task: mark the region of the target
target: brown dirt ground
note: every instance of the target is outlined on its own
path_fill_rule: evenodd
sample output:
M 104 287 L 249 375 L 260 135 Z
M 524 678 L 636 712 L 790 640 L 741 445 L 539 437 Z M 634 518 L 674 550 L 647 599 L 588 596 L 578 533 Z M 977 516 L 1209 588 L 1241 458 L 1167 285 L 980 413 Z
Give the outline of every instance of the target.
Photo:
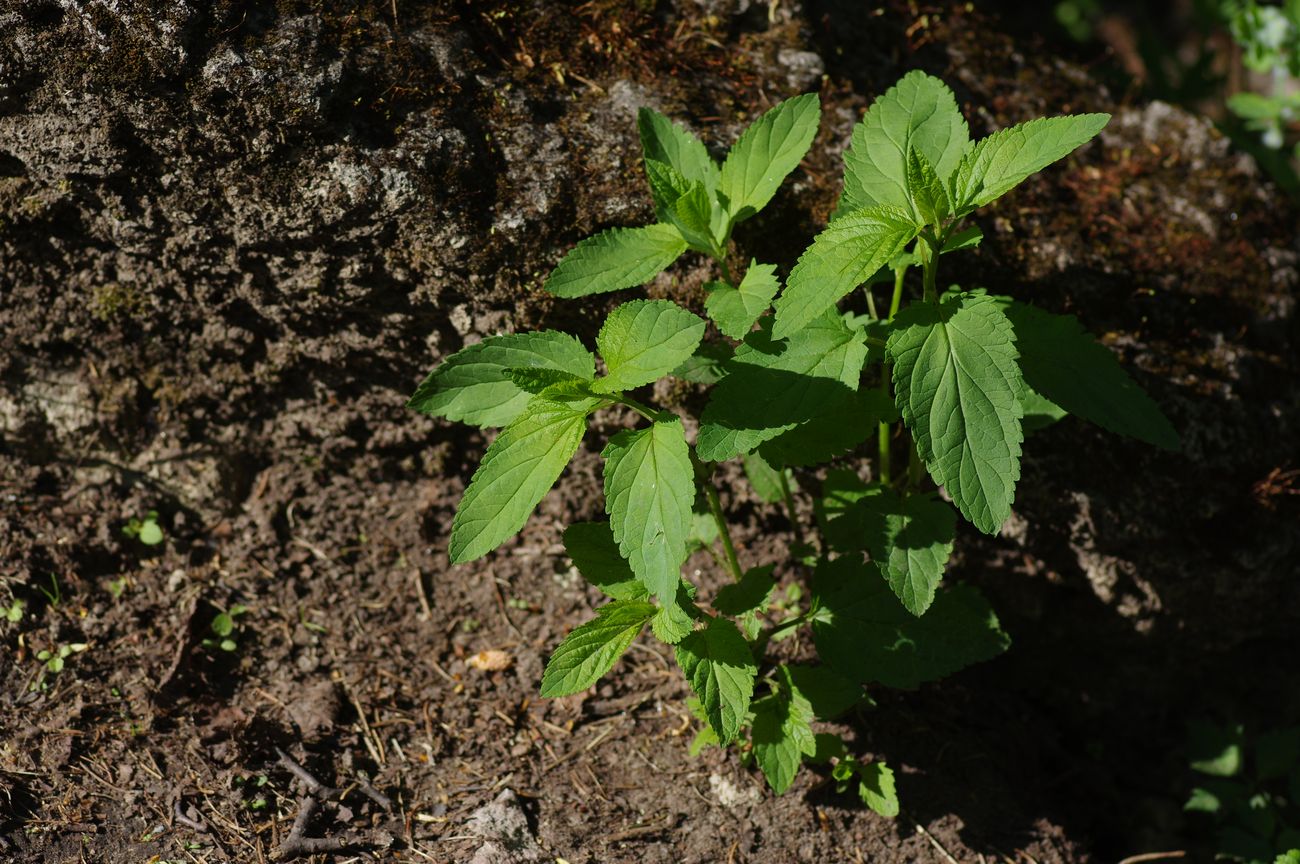
M 1296 212 L 1205 124 L 1172 108 L 1118 100 L 1078 68 L 1010 40 L 962 3 L 928 8 L 812 0 L 731 14 L 731 3 L 396 3 L 320 4 L 160 3 L 145 23 L 110 3 L 0 3 L 0 208 L 0 602 L 25 601 L 22 620 L 0 624 L 0 861 L 265 861 L 286 838 L 308 792 L 279 751 L 344 796 L 319 808 L 306 833 L 347 844 L 314 860 L 468 861 L 485 851 L 468 818 L 509 788 L 527 817 L 520 860 L 584 862 L 1085 862 L 1156 849 L 1204 848 L 1180 807 L 1188 782 L 1180 735 L 1189 716 L 1300 718 L 1296 623 L 1300 509 L 1282 472 L 1300 466 Z M 547 652 L 598 600 L 561 555 L 562 525 L 599 514 L 599 447 L 624 418 L 608 415 L 519 537 L 482 562 L 450 569 L 444 551 L 452 511 L 486 443 L 479 433 L 411 415 L 402 403 L 436 359 L 495 329 L 572 326 L 589 338 L 601 304 L 561 304 L 539 295 L 539 276 L 578 236 L 647 216 L 628 106 L 649 100 L 724 141 L 762 107 L 807 85 L 783 48 L 817 53 L 826 118 L 813 152 L 772 208 L 743 230 L 738 243 L 787 268 L 831 209 L 847 130 L 876 93 L 914 65 L 951 80 L 977 133 L 1043 113 L 1112 109 L 1117 117 L 1103 141 L 1000 204 L 982 223 L 989 239 L 953 279 L 1011 289 L 1053 309 L 1076 312 L 1122 356 L 1185 432 L 1185 454 L 1160 455 L 1068 420 L 1030 440 L 1015 522 L 1002 538 L 962 535 L 954 575 L 982 586 L 1016 642 L 1008 656 L 913 693 L 879 693 L 878 705 L 829 728 L 897 767 L 904 814 L 892 822 L 863 810 L 807 769 L 784 797 L 771 796 L 754 769 L 713 748 L 692 759 L 685 687 L 666 648 L 643 639 L 593 692 L 551 702 L 536 697 Z M 730 471 L 725 498 L 747 563 L 772 560 L 790 528 Z M 703 268 L 688 260 L 650 290 L 698 306 Z M 158 510 L 166 542 L 151 549 L 121 535 L 124 523 Z M 232 652 L 207 644 L 215 615 L 242 604 Z M 36 652 L 84 643 L 58 674 L 43 674 Z M 507 652 L 509 667 L 482 673 L 466 662 L 483 649 Z

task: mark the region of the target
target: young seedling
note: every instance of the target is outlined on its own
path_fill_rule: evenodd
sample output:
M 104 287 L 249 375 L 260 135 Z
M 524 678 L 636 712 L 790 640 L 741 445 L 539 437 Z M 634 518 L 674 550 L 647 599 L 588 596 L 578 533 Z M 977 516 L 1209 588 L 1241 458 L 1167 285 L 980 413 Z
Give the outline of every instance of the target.
M 164 533 L 158 521 L 158 511 L 150 510 L 143 520 L 133 517 L 128 522 L 122 529 L 122 533 L 129 538 L 137 539 L 142 543 L 148 546 L 158 545 L 164 538 Z
M 211 649 L 218 649 L 225 652 L 235 652 L 238 648 L 237 635 L 240 628 L 236 620 L 249 610 L 246 606 L 236 604 L 226 611 L 218 613 L 210 623 L 209 629 L 213 636 L 202 640 L 202 646 Z
M 883 815 L 899 812 L 891 771 L 884 762 L 861 763 L 835 738 L 812 727 L 868 702 L 864 684 L 910 689 L 998 655 L 1010 644 L 991 607 L 972 585 L 940 585 L 962 515 L 982 532 L 995 533 L 1011 513 L 1027 416 L 1042 424 L 1070 413 L 1162 446 L 1177 447 L 1175 430 L 1106 351 L 1073 320 L 979 288 L 939 290 L 939 258 L 981 241 L 967 217 L 1097 135 L 1109 117 L 1099 114 L 1039 119 L 972 141 L 952 93 L 937 79 L 914 71 L 877 99 L 854 131 L 839 209 L 780 286 L 776 267 L 753 260 L 739 279 L 728 269 L 732 227 L 764 206 L 807 151 L 819 121 L 818 98 L 807 94 L 777 105 L 744 131 L 720 167 L 693 135 L 652 111 L 641 111 L 639 126 L 657 222 L 648 227 L 611 229 L 577 245 L 552 272 L 545 288 L 560 297 L 578 297 L 642 285 L 689 248 L 713 258 L 722 278 L 706 286 L 705 319 L 671 301 L 634 299 L 612 309 L 595 339 L 605 372 L 598 376 L 596 358 L 576 337 L 555 330 L 494 336 L 451 355 L 420 385 L 409 404 L 423 413 L 501 430 L 488 448 L 453 518 L 449 554 L 456 565 L 486 556 L 518 531 L 577 451 L 594 413 L 615 406 L 633 411 L 639 423 L 610 437 L 603 448 L 606 521 L 572 523 L 563 534 L 566 551 L 581 574 L 610 599 L 559 643 L 544 671 L 540 692 L 549 698 L 585 690 L 607 673 L 646 626 L 673 649 L 704 727 L 691 748 L 738 743 L 778 793 L 790 786 L 804 760 L 832 765 L 832 778 Z M 739 459 L 758 498 L 785 506 L 795 539 L 785 559 L 755 563 L 735 545 L 714 479 L 719 463 Z M 682 417 L 648 403 L 649 385 L 669 375 L 710 389 L 692 444 Z M 699 547 L 712 553 L 729 583 L 708 595 L 681 574 L 686 556 Z M 783 638 L 810 632 L 817 659 L 780 648 Z M 842 313 L 837 303 L 863 285 L 868 315 Z M 800 523 L 796 495 L 812 496 L 817 531 Z M 910 267 L 922 268 L 921 296 L 903 306 Z M 870 287 L 880 272 L 893 287 L 888 302 L 878 305 Z M 858 467 L 876 436 L 871 483 Z M 777 573 L 795 579 L 778 595 Z
M 25 601 L 19 598 L 14 598 L 8 606 L 0 606 L 0 621 L 16 624 L 22 620 L 25 608 Z
M 67 659 L 74 654 L 86 651 L 90 646 L 83 643 L 72 643 L 57 646 L 53 651 L 43 649 L 36 654 L 36 659 L 42 663 L 43 667 L 35 681 L 28 687 L 33 692 L 47 689 L 47 676 L 58 674 L 63 671 Z

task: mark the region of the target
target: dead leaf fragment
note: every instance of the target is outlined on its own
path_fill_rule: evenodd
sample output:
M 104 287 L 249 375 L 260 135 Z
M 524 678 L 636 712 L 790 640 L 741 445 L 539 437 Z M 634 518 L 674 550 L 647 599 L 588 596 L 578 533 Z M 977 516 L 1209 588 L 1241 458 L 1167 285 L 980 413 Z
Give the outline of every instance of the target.
M 513 662 L 513 657 L 505 651 L 494 649 L 481 651 L 467 659 L 468 665 L 480 671 L 499 671 L 508 668 Z

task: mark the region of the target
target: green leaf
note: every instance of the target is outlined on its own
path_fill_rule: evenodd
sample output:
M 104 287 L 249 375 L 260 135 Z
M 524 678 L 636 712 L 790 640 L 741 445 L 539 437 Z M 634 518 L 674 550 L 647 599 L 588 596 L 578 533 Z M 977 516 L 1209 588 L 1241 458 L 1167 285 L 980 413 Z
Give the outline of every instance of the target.
M 853 554 L 821 564 L 815 573 L 813 589 L 821 604 L 811 626 L 819 656 L 836 670 L 863 683 L 878 682 L 891 687 L 908 689 L 953 673 L 972 664 L 993 658 L 1007 649 L 1010 642 L 984 598 L 970 585 L 958 585 L 939 593 L 927 613 L 918 619 L 903 608 L 878 571 Z
M 914 149 L 924 155 L 940 178 L 947 178 L 957 166 L 969 141 L 968 128 L 951 91 L 941 80 L 914 69 L 877 99 L 853 131 L 851 146 L 845 154 L 844 187 L 837 215 L 885 203 L 911 212 L 907 178 L 907 154 Z
M 1178 433 L 1149 396 L 1130 378 L 1111 351 L 1094 340 L 1073 316 L 1051 314 L 1026 304 L 1010 301 L 1003 308 L 1013 327 L 1025 381 L 1033 390 L 1071 414 L 1084 418 L 1110 431 L 1129 436 L 1169 450 L 1177 450 L 1180 446 Z
M 745 130 L 729 152 L 722 166 L 719 190 L 734 221 L 738 222 L 751 216 L 768 203 L 786 176 L 798 166 L 816 134 L 820 118 L 820 105 L 818 95 L 810 92 L 782 102 L 767 112 Z
M 678 603 L 659 607 L 652 621 L 652 629 L 656 637 L 663 643 L 676 645 L 694 630 L 694 620 L 684 607 L 684 599 L 679 591 Z
M 756 495 L 763 501 L 770 504 L 781 502 L 784 498 L 781 483 L 781 473 L 785 474 L 787 484 L 796 489 L 791 472 L 787 469 L 778 470 L 770 465 L 757 452 L 742 456 L 742 463 L 745 474 Z
M 978 225 L 972 225 L 949 236 L 942 246 L 941 254 L 943 254 L 979 246 L 984 236 L 982 231 Z
M 956 515 L 950 506 L 933 494 L 915 494 L 903 497 L 890 489 L 876 487 L 849 507 L 841 519 L 836 520 L 833 531 L 838 547 L 843 548 L 854 540 L 870 551 L 872 560 L 907 610 L 917 616 L 924 614 L 933 601 L 954 544 Z
M 738 616 L 747 612 L 764 610 L 776 585 L 772 577 L 773 565 L 765 565 L 752 568 L 745 572 L 740 581 L 723 586 L 718 592 L 712 606 L 723 615 Z
M 693 758 L 697 757 L 706 747 L 719 745 L 718 737 L 712 728 L 707 725 L 696 733 L 688 747 L 688 753 Z
M 774 338 L 780 339 L 796 332 L 833 307 L 839 299 L 866 281 L 916 236 L 919 227 L 904 211 L 891 207 L 876 207 L 854 211 L 837 219 L 816 237 L 810 246 L 802 255 L 788 278 L 786 287 L 775 303 L 776 320 L 772 330 Z
M 612 598 L 618 600 L 640 600 L 648 597 L 648 592 L 632 571 L 626 560 L 622 557 L 608 522 L 585 522 L 572 524 L 565 529 L 563 537 L 566 552 L 585 579 Z
M 951 212 L 950 202 L 944 184 L 927 158 L 920 150 L 914 149 L 909 152 L 907 164 L 907 180 L 910 197 L 918 213 L 928 225 L 940 226 Z
M 915 304 L 897 315 L 887 350 L 894 363 L 893 376 L 897 405 L 934 482 L 944 486 L 961 513 L 984 533 L 995 534 L 1009 515 L 1019 474 L 1023 382 L 1011 324 L 991 297 L 961 294 L 934 304 Z
M 152 519 L 147 519 L 142 524 L 138 536 L 139 541 L 146 545 L 156 545 L 162 542 L 164 538 L 163 531 L 157 522 Z
M 511 379 L 511 371 L 524 369 L 551 370 L 589 381 L 595 374 L 594 357 L 575 337 L 556 331 L 541 331 L 489 337 L 450 356 L 425 379 L 408 402 L 408 407 L 426 414 L 488 427 L 505 425 L 517 417 L 532 398 Z
M 1263 733 L 1258 736 L 1255 743 L 1255 753 L 1256 775 L 1259 780 L 1266 781 L 1285 776 L 1295 768 L 1300 767 L 1300 726 L 1292 726 Z
M 877 389 L 861 389 L 856 392 L 838 391 L 828 400 L 824 413 L 789 430 L 761 444 L 757 451 L 771 464 L 781 466 L 808 466 L 821 464 L 845 453 L 877 433 L 879 422 L 896 422 L 898 413 L 891 399 Z
M 652 604 L 642 601 L 616 600 L 598 610 L 596 618 L 574 629 L 561 643 L 552 655 L 544 671 L 540 694 L 547 699 L 580 692 L 591 686 L 611 669 L 656 611 Z
M 701 459 L 718 462 L 742 454 L 837 405 L 835 397 L 850 396 L 857 388 L 866 352 L 863 332 L 849 328 L 837 314 L 829 311 L 785 343 L 773 340 L 769 332 L 771 318 L 763 318 L 761 329 L 749 334 L 727 366 L 728 373 L 714 389 L 709 403 L 702 414 L 696 450 Z
M 573 384 L 577 382 L 583 382 L 583 379 L 561 370 L 530 367 L 526 368 L 511 368 L 506 370 L 506 377 L 521 390 L 528 394 L 537 395 L 548 388 L 558 384 Z M 588 396 L 592 395 L 589 391 Z
M 723 745 L 734 740 L 746 718 L 752 697 L 757 668 L 745 639 L 733 623 L 723 618 L 712 618 L 704 629 L 694 631 L 676 646 L 676 658 L 694 693 L 698 696 L 707 719 Z
M 737 340 L 743 339 L 761 315 L 767 311 L 780 286 L 773 265 L 759 264 L 753 260 L 738 286 L 734 288 L 722 282 L 710 282 L 705 286 L 709 291 L 705 304 L 706 311 L 724 335 Z
M 609 314 L 597 337 L 598 350 L 608 366 L 609 374 L 597 382 L 596 388 L 604 392 L 614 392 L 630 389 L 650 383 L 667 374 L 688 360 L 699 345 L 706 325 L 702 319 L 668 300 L 636 300 L 620 305 Z
M 1038 431 L 1052 425 L 1067 416 L 1068 412 L 1034 390 L 1027 383 L 1020 397 L 1023 413 L 1022 426 L 1025 436 Z M 1022 356 L 1022 372 L 1024 368 L 1024 361 Z
M 825 666 L 789 665 L 787 669 L 792 686 L 803 698 L 807 699 L 815 716 L 822 720 L 833 720 L 861 701 L 864 691 L 858 682 L 845 677 Z
M 1208 720 L 1194 720 L 1188 724 L 1188 750 L 1190 767 L 1198 772 L 1217 777 L 1232 777 L 1238 775 L 1244 766 L 1243 751 L 1244 730 L 1241 725 L 1221 726 Z
M 711 197 L 702 183 L 694 182 L 688 192 L 677 199 L 670 209 L 670 220 L 686 240 L 689 246 L 697 251 L 714 256 L 720 256 L 721 252 L 712 227 L 713 206 Z
M 612 438 L 602 454 L 606 460 L 604 487 L 611 528 L 620 550 L 641 582 L 665 605 L 675 604 L 681 565 L 686 558 L 693 500 L 695 496 L 694 473 L 680 420 L 675 417 L 657 421 L 647 429 L 623 431 Z
M 688 246 L 674 225 L 656 224 L 637 228 L 613 228 L 583 240 L 566 255 L 551 273 L 544 286 L 546 291 L 558 297 L 571 298 L 634 287 L 644 284 L 675 261 Z
M 897 795 L 893 771 L 883 762 L 872 762 L 864 765 L 860 763 L 857 768 L 859 779 L 859 796 L 863 803 L 876 813 L 887 818 L 896 818 L 900 811 L 900 803 Z
M 689 131 L 653 109 L 643 107 L 638 114 L 638 127 L 644 156 L 647 161 L 653 160 L 667 164 L 688 181 L 701 181 L 710 191 L 718 187 L 720 172 L 718 166 L 709 155 L 703 143 Z
M 811 729 L 812 711 L 806 700 L 787 690 L 783 690 L 755 701 L 753 706 L 754 714 L 751 730 L 751 738 L 756 761 L 770 786 L 776 794 L 783 794 L 793 782 L 805 755 L 813 755 L 816 750 L 815 738 Z
M 1110 119 L 1110 114 L 1100 113 L 1041 118 L 998 131 L 981 140 L 964 155 L 950 181 L 954 211 L 959 215 L 992 202 L 1032 175 L 1067 155 L 1097 135 Z M 940 168 L 940 176 L 949 176 Z
M 578 448 L 586 428 L 586 415 L 599 404 L 597 399 L 574 402 L 553 402 L 543 394 L 533 398 L 521 415 L 504 428 L 488 448 L 461 501 L 453 520 L 449 552 L 452 563 L 463 563 L 484 556 L 521 529 L 533 509 L 555 482 Z
M 724 364 L 734 356 L 734 348 L 724 341 L 703 342 L 689 358 L 672 371 L 673 376 L 691 383 L 707 385 L 716 384 L 725 374 Z

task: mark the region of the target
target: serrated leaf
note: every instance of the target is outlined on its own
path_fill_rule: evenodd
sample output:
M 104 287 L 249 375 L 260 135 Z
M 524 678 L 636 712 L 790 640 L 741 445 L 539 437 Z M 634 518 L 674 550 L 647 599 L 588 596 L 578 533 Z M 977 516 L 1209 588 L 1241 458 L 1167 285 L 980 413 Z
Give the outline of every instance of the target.
M 832 720 L 839 716 L 859 702 L 863 695 L 863 688 L 855 681 L 845 677 L 825 666 L 789 665 L 788 670 L 790 682 L 797 692 L 807 700 L 815 717 L 822 720 Z
M 908 153 L 907 168 L 907 178 L 909 195 L 920 217 L 929 225 L 940 225 L 951 212 L 950 202 L 945 186 L 926 156 L 919 149 L 913 149 Z
M 995 534 L 1010 514 L 1017 480 L 1022 439 L 1020 394 L 1024 388 L 1011 324 L 992 297 L 961 294 L 934 304 L 915 304 L 897 315 L 887 350 L 894 363 L 893 378 L 898 408 L 934 481 L 944 486 L 961 513 L 984 533 Z
M 835 522 L 831 533 L 838 548 L 865 548 L 870 552 L 872 560 L 905 608 L 914 615 L 921 616 L 931 605 L 953 547 L 955 536 L 956 514 L 948 504 L 932 494 L 914 494 L 904 497 L 887 488 L 876 487 L 860 498 Z
M 587 415 L 600 401 L 595 399 L 571 402 L 554 402 L 543 394 L 533 398 L 522 414 L 503 429 L 489 447 L 462 498 L 453 520 L 449 551 L 452 563 L 463 563 L 487 554 L 522 528 L 532 510 L 555 482 L 576 451 L 585 432 Z
M 680 419 L 657 420 L 650 428 L 620 432 L 612 438 L 602 454 L 605 458 L 604 487 L 611 528 L 622 554 L 638 578 L 665 605 L 674 605 L 680 578 L 680 566 L 686 558 L 693 500 L 695 496 L 694 473 Z
M 701 181 L 710 191 L 718 187 L 720 172 L 717 165 L 709 155 L 703 143 L 689 131 L 653 109 L 642 107 L 638 113 L 638 129 L 645 159 L 658 161 L 667 164 L 688 181 Z
M 846 397 L 856 391 L 866 353 L 865 338 L 861 331 L 849 328 L 839 316 L 829 311 L 788 341 L 773 341 L 769 331 L 771 318 L 763 319 L 760 330 L 750 333 L 727 366 L 727 374 L 714 389 L 710 401 L 702 415 L 696 450 L 702 460 L 719 461 L 743 454 L 835 406 L 837 397 Z
M 845 154 L 844 186 L 836 216 L 866 207 L 885 204 L 911 211 L 907 181 L 907 154 L 912 149 L 923 154 L 940 178 L 947 178 L 957 166 L 969 142 L 967 125 L 949 88 L 940 80 L 914 69 L 905 75 L 898 83 L 875 100 L 861 122 L 854 127 L 851 146 Z
M 422 383 L 408 402 L 408 407 L 426 414 L 488 427 L 505 425 L 517 417 L 531 399 L 530 394 L 519 387 L 510 377 L 510 370 L 524 368 L 555 371 L 583 379 L 592 379 L 595 373 L 594 358 L 575 337 L 555 331 L 540 331 L 490 337 L 465 348 L 445 359 Z
M 541 684 L 541 695 L 546 698 L 563 696 L 582 691 L 591 686 L 611 669 L 655 612 L 654 605 L 642 601 L 616 600 L 598 610 L 596 618 L 574 629 L 555 650 L 547 664 Z
M 1003 308 L 1013 328 L 1025 382 L 1036 392 L 1065 411 L 1090 421 L 1110 431 L 1130 436 L 1166 449 L 1177 450 L 1180 446 L 1178 433 L 1149 396 L 1136 384 L 1119 363 L 1113 352 L 1094 340 L 1073 316 L 1050 314 L 1027 304 L 1009 302 Z
M 939 679 L 977 662 L 988 660 L 1006 650 L 1010 643 L 985 599 L 970 585 L 957 585 L 939 593 L 926 614 L 919 619 L 904 609 L 877 570 L 852 554 L 818 565 L 812 588 L 821 605 L 811 625 L 819 657 L 838 671 L 864 683 L 878 682 L 890 687 L 910 689 L 928 681 Z
M 609 314 L 597 337 L 597 347 L 610 373 L 595 384 L 602 392 L 616 392 L 648 384 L 669 373 L 690 358 L 700 343 L 706 324 L 702 319 L 668 300 L 637 300 L 620 305 Z
M 747 128 L 730 150 L 723 164 L 718 188 L 727 203 L 728 210 L 735 222 L 748 218 L 765 206 L 775 193 L 786 176 L 795 169 L 806 153 L 816 133 L 820 118 L 820 104 L 817 94 L 809 93 L 786 100 L 768 111 Z
M 815 754 L 815 740 L 811 727 L 812 713 L 805 700 L 794 698 L 785 690 L 754 701 L 751 737 L 755 758 L 769 785 L 777 795 L 783 794 L 793 782 L 805 755 Z
M 709 292 L 705 302 L 706 312 L 724 335 L 737 340 L 743 339 L 761 315 L 767 311 L 780 286 L 774 265 L 759 264 L 753 260 L 738 286 L 734 288 L 722 282 L 712 282 L 705 285 Z
M 964 155 L 950 181 L 954 210 L 959 215 L 992 202 L 1032 175 L 1069 154 L 1098 134 L 1111 118 L 1109 114 L 1100 113 L 1041 118 L 998 131 L 981 140 Z M 940 169 L 940 176 L 948 176 Z
M 755 493 L 762 501 L 771 504 L 781 502 L 784 497 L 781 484 L 781 473 L 785 474 L 787 484 L 795 489 L 792 474 L 786 469 L 779 470 L 773 467 L 757 452 L 742 456 L 742 464 L 746 477 Z
M 622 557 L 608 522 L 585 522 L 572 524 L 565 529 L 563 537 L 566 552 L 584 578 L 613 599 L 622 600 L 641 600 L 649 596 L 646 588 L 636 577 L 627 561 Z
M 855 211 L 839 218 L 815 237 L 813 243 L 800 257 L 789 277 L 785 289 L 775 302 L 776 319 L 772 329 L 774 338 L 781 339 L 796 332 L 835 306 L 838 300 L 863 283 L 888 262 L 918 233 L 919 227 L 905 211 L 892 207 L 875 207 Z
M 865 805 L 878 814 L 887 818 L 893 818 L 899 815 L 900 807 L 893 771 L 883 762 L 873 762 L 858 765 L 857 772 L 859 779 L 859 797 Z
M 694 628 L 694 620 L 681 603 L 659 607 L 651 623 L 654 634 L 662 642 L 675 645 L 692 632 Z M 679 595 L 679 601 L 685 599 Z
M 681 196 L 685 195 L 691 188 L 691 182 L 669 164 L 652 158 L 645 158 L 645 168 L 647 177 L 656 209 L 656 216 L 659 221 L 665 223 L 670 221 L 671 208 Z
M 734 347 L 722 341 L 702 343 L 689 358 L 672 371 L 672 376 L 691 383 L 710 385 L 717 383 L 725 374 L 724 364 L 734 356 Z
M 757 452 L 772 465 L 791 467 L 818 465 L 845 454 L 877 432 L 879 422 L 894 422 L 898 417 L 898 412 L 889 397 L 875 389 L 862 389 L 855 392 L 838 392 L 828 401 L 824 413 L 791 429 L 760 445 Z
M 613 228 L 583 240 L 566 255 L 551 273 L 544 286 L 545 290 L 558 297 L 571 298 L 635 287 L 643 284 L 673 263 L 687 249 L 687 243 L 674 225 L 656 224 L 634 228 Z
M 723 586 L 718 592 L 712 606 L 723 615 L 738 616 L 747 612 L 764 610 L 776 585 L 772 577 L 773 565 L 766 565 L 752 568 L 745 572 L 740 581 Z
M 723 618 L 712 618 L 704 629 L 694 631 L 676 646 L 676 659 L 693 691 L 700 700 L 703 712 L 723 745 L 734 740 L 749 711 L 757 668 L 746 641 L 734 624 Z

